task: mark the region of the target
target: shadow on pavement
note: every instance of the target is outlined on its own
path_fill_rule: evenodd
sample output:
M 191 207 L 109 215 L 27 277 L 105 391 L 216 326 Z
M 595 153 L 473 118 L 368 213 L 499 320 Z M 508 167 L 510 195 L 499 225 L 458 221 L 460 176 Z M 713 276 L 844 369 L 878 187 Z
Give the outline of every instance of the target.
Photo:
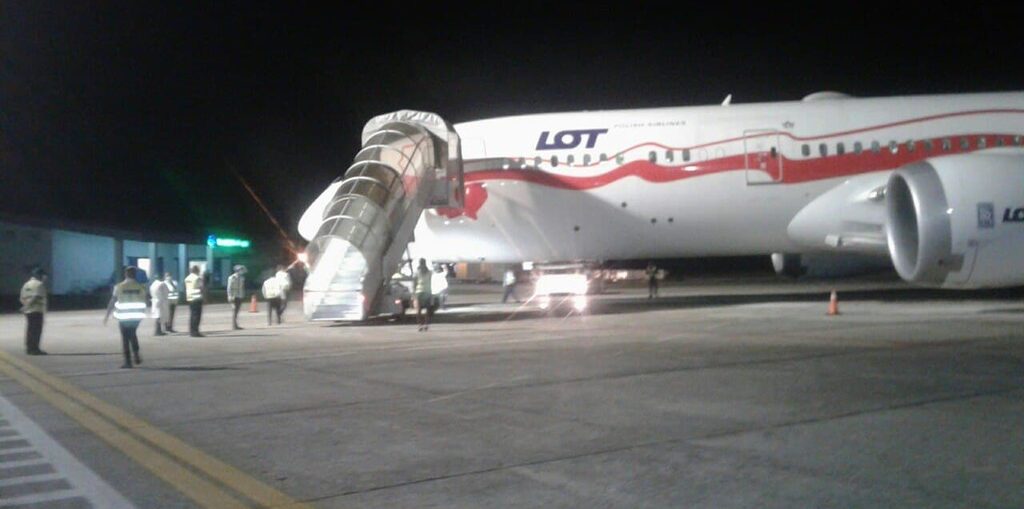
M 139 366 L 138 369 L 157 371 L 182 371 L 195 372 L 214 371 L 237 370 L 243 370 L 246 368 L 234 367 L 229 367 L 223 366 L 219 367 L 199 366 L 162 367 L 157 367 Z
M 112 352 L 108 353 L 48 353 L 48 356 L 54 357 L 61 356 L 119 356 L 123 355 L 119 352 Z
M 648 299 L 641 295 L 633 296 L 618 296 L 614 293 L 605 293 L 591 301 L 584 315 L 608 315 L 649 312 L 672 309 L 695 309 L 710 307 L 756 304 L 787 303 L 820 303 L 824 312 L 829 301 L 831 291 L 796 292 L 791 291 L 778 293 L 751 293 L 673 296 Z M 857 301 L 904 302 L 917 301 L 1004 301 L 1024 298 L 1024 287 L 981 290 L 949 290 L 922 288 L 908 288 L 853 290 L 838 292 L 839 300 L 844 302 Z M 448 305 L 446 313 L 434 315 L 431 324 L 497 323 L 548 317 L 554 319 L 563 319 L 575 314 L 567 304 L 549 311 L 541 310 L 529 304 L 513 309 L 490 302 L 464 303 Z M 337 322 L 328 326 L 396 326 L 409 327 L 417 325 L 415 315 L 410 311 L 398 320 L 391 317 L 376 317 L 362 323 Z M 987 310 L 982 313 L 1024 313 L 1024 301 L 1021 308 L 1003 308 L 999 310 Z M 480 306 L 493 306 L 493 309 L 469 310 Z

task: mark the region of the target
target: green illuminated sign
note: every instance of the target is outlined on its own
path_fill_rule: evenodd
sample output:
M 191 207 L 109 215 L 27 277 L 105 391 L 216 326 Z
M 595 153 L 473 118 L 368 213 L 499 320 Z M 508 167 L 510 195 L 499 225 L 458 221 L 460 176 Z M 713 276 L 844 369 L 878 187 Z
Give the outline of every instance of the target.
M 222 238 L 217 237 L 214 235 L 210 235 L 207 240 L 207 244 L 211 247 L 241 248 L 250 248 L 250 241 L 244 239 Z

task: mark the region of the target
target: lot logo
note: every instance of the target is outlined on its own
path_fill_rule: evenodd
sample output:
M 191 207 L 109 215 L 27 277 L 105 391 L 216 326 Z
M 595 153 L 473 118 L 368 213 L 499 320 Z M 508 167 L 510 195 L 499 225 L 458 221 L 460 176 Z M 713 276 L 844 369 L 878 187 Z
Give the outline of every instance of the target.
M 993 203 L 977 203 L 978 227 L 980 229 L 991 229 L 995 227 L 995 211 Z
M 1014 222 L 1024 223 L 1024 208 L 1015 208 L 1017 209 L 1006 208 L 1004 212 L 1003 223 Z
M 586 138 L 586 144 L 585 148 L 594 148 L 598 136 L 607 133 L 609 129 L 587 129 L 583 130 L 568 130 L 560 131 L 551 136 L 549 141 L 550 130 L 542 132 L 537 143 L 536 150 L 572 149 L 578 147 Z

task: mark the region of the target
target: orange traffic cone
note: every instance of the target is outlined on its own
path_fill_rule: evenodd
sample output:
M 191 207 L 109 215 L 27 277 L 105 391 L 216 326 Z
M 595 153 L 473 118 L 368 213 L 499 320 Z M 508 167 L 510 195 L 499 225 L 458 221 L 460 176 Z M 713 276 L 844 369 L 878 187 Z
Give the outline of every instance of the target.
M 254 293 L 252 296 L 251 303 L 249 311 L 250 313 L 254 313 L 258 312 L 257 301 L 256 295 Z
M 831 293 L 830 301 L 827 313 L 827 315 L 831 316 L 840 314 L 838 307 L 837 293 L 834 289 Z

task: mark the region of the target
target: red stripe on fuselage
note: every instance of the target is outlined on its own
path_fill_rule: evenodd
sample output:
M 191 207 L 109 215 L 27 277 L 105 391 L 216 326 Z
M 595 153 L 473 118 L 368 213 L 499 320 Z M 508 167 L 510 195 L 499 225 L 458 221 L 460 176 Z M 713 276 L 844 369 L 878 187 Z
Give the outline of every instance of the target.
M 490 181 L 509 180 L 527 182 L 559 189 L 582 191 L 598 188 L 628 177 L 636 177 L 651 183 L 664 183 L 731 171 L 760 171 L 746 168 L 748 157 L 753 166 L 765 162 L 765 173 L 781 183 L 793 184 L 895 169 L 908 164 L 926 159 L 974 152 L 981 149 L 978 144 L 983 137 L 988 143 L 985 149 L 1001 147 L 995 141 L 1001 137 L 1004 147 L 1021 148 L 1011 143 L 1015 135 L 997 134 L 976 134 L 965 136 L 951 136 L 915 142 L 915 150 L 910 151 L 906 143 L 898 144 L 896 154 L 886 145 L 876 152 L 869 149 L 861 152 L 807 159 L 788 159 L 780 155 L 773 159 L 768 152 L 734 155 L 703 161 L 695 161 L 680 165 L 665 166 L 643 160 L 629 162 L 608 172 L 591 176 L 576 176 L 551 173 L 537 169 L 489 169 L 466 172 L 465 179 L 467 190 L 465 209 L 438 209 L 441 215 L 451 218 L 463 215 L 475 220 L 488 195 L 482 184 Z M 943 139 L 950 139 L 950 150 L 942 150 Z M 932 150 L 926 150 L 925 141 L 931 141 Z M 969 148 L 964 149 L 961 144 L 965 139 Z M 778 165 L 781 161 L 781 179 Z
M 479 182 L 491 180 L 511 180 L 524 181 L 562 189 L 585 190 L 600 187 L 629 176 L 634 176 L 653 183 L 669 182 L 727 171 L 757 171 L 757 168 L 746 169 L 748 157 L 754 167 L 763 159 L 768 168 L 765 172 L 783 183 L 798 183 L 893 169 L 928 158 L 975 152 L 981 138 L 993 141 L 987 148 L 998 148 L 994 140 L 1002 137 L 1005 146 L 1011 147 L 1013 135 L 975 134 L 977 135 L 943 137 L 951 139 L 951 150 L 942 150 L 942 139 L 932 140 L 932 150 L 926 150 L 923 141 L 915 141 L 915 151 L 910 151 L 905 143 L 898 145 L 896 154 L 885 145 L 877 152 L 868 149 L 861 152 L 807 159 L 789 159 L 780 155 L 775 158 L 766 153 L 739 154 L 703 161 L 693 161 L 679 165 L 661 165 L 644 160 L 632 161 L 605 173 L 591 176 L 576 176 L 552 173 L 537 169 L 491 169 L 468 172 L 465 176 L 466 182 Z M 967 140 L 969 149 L 961 148 L 961 140 Z M 781 160 L 782 174 L 779 180 L 777 165 Z M 830 144 L 829 149 L 835 150 L 835 146 Z

